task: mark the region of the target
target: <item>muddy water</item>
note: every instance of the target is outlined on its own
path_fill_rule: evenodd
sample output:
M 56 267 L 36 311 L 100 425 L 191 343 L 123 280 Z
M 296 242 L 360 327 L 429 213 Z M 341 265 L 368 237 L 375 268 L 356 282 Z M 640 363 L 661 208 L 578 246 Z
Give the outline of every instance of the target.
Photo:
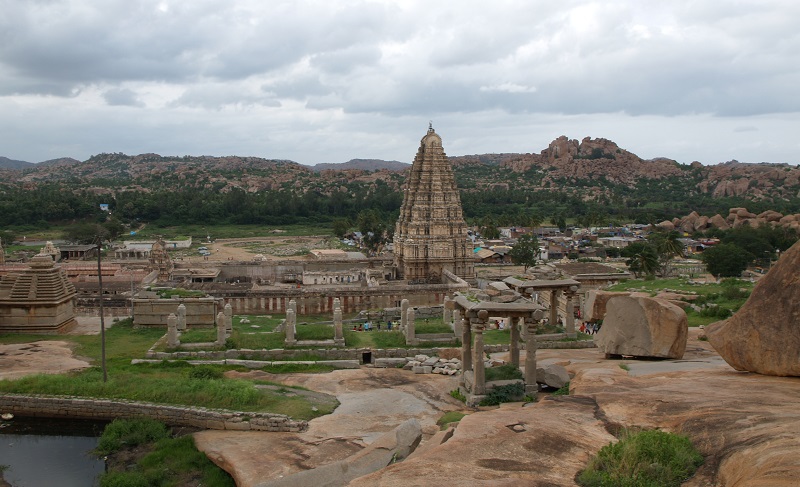
M 0 464 L 5 466 L 2 476 L 9 485 L 16 487 L 41 487 L 46 486 L 77 487 L 98 486 L 98 475 L 105 471 L 105 462 L 90 453 L 97 445 L 104 424 L 90 421 L 69 421 L 38 418 L 16 418 L 0 422 Z

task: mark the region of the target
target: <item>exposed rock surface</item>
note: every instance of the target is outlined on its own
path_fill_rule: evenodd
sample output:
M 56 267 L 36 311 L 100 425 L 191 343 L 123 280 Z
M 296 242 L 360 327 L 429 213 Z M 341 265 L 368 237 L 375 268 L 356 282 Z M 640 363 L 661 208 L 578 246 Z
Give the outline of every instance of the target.
M 629 362 L 630 373 L 620 369 L 617 361 L 604 360 L 596 350 L 540 350 L 541 360 L 564 362 L 569 371 L 577 375 L 571 380 L 571 396 L 543 399 L 534 405 L 509 404 L 493 410 L 477 412 L 462 419 L 452 438 L 420 455 L 355 480 L 349 485 L 397 487 L 432 485 L 521 486 L 575 486 L 574 477 L 600 448 L 615 440 L 611 433 L 623 427 L 655 428 L 687 435 L 705 457 L 705 462 L 694 476 L 682 485 L 689 487 L 716 486 L 794 487 L 800 483 L 800 413 L 795 403 L 800 391 L 800 380 L 734 372 L 706 343 L 697 341 L 698 330 L 693 328 L 691 344 L 684 360 Z
M 587 294 L 587 296 L 584 308 L 584 317 L 586 321 L 596 321 L 604 319 L 607 311 L 607 304 L 610 299 L 614 297 L 625 296 L 629 296 L 630 292 L 616 292 L 597 290 L 590 290 Z
M 681 359 L 686 347 L 688 329 L 686 314 L 680 307 L 662 300 L 652 298 L 619 296 L 608 300 L 606 317 L 600 330 L 595 336 L 594 340 L 600 350 L 609 355 L 624 355 L 640 357 L 673 358 Z
M 343 462 L 409 419 L 417 420 L 426 436 L 431 436 L 439 430 L 435 423 L 444 412 L 461 409 L 463 404 L 449 396 L 449 392 L 457 387 L 457 378 L 432 374 L 418 374 L 394 368 L 364 368 L 355 370 L 338 370 L 324 374 L 283 374 L 279 376 L 258 371 L 234 374 L 297 386 L 336 396 L 341 405 L 332 413 L 309 421 L 309 431 L 288 436 L 280 433 L 253 434 L 249 432 L 224 431 L 195 433 L 197 447 L 233 476 L 239 487 L 251 487 L 335 462 Z
M 88 362 L 74 357 L 69 343 L 60 341 L 38 341 L 38 342 L 15 344 L 0 345 L 0 380 L 5 379 L 11 380 L 34 374 L 58 374 L 70 371 L 83 369 L 91 366 Z
M 729 319 L 711 324 L 705 330 L 710 342 L 723 358 L 735 369 L 780 376 L 800 376 L 800 277 L 797 272 L 800 267 L 800 241 L 784 253 L 776 264 L 757 284 L 746 303 Z

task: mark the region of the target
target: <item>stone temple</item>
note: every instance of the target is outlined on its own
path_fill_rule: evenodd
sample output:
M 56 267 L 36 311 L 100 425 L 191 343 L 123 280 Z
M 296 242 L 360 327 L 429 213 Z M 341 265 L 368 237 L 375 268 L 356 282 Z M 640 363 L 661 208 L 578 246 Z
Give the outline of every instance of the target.
M 394 235 L 395 264 L 399 278 L 411 281 L 436 283 L 441 282 L 443 272 L 448 271 L 463 279 L 474 279 L 474 265 L 473 246 L 468 238 L 459 195 L 452 168 L 442 147 L 442 140 L 430 125 L 427 133 L 422 139 L 404 188 L 404 197 Z

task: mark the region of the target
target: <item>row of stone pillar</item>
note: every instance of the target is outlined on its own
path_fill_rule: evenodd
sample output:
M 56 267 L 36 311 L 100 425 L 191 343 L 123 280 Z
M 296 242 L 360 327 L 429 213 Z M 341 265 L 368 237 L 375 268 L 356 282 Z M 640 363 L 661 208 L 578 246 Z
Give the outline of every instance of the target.
M 461 386 L 466 388 L 466 382 L 464 374 L 468 371 L 472 370 L 472 386 L 469 392 L 476 396 L 486 394 L 484 358 L 485 354 L 483 333 L 486 329 L 489 313 L 485 310 L 480 310 L 469 318 L 465 316 L 461 322 L 462 352 L 462 369 Z M 534 396 L 538 390 L 536 379 L 536 353 L 538 348 L 536 334 L 536 329 L 542 317 L 541 311 L 534 311 L 531 316 L 510 318 L 510 362 L 518 367 L 520 363 L 519 346 L 520 338 L 524 339 L 526 352 L 524 374 L 525 389 L 527 394 Z M 523 332 L 520 337 L 520 328 Z
M 180 345 L 179 332 L 187 330 L 186 315 L 186 308 L 184 304 L 180 304 L 177 309 L 177 313 L 171 313 L 167 319 L 167 343 L 169 348 L 176 348 Z M 232 308 L 230 304 L 226 304 L 222 311 L 217 314 L 216 321 L 217 332 L 216 345 L 224 345 L 226 339 L 232 331 Z

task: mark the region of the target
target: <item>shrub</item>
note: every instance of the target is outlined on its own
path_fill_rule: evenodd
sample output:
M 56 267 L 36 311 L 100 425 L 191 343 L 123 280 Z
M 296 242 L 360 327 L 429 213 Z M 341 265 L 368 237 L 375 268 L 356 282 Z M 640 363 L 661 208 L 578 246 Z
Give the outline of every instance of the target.
M 466 402 L 466 398 L 461 392 L 459 389 L 455 389 L 449 392 L 450 396 L 462 402 Z
M 591 460 L 587 468 L 578 475 L 577 482 L 584 487 L 598 487 L 605 486 L 636 487 L 640 486 L 655 487 L 676 487 L 693 475 L 696 470 L 703 462 L 703 457 L 696 450 L 687 437 L 654 430 L 635 432 L 624 430 L 619 442 L 607 445 L 600 450 L 595 458 Z
M 208 365 L 200 365 L 195 367 L 189 371 L 189 378 L 194 379 L 206 380 L 215 379 L 219 379 L 223 378 L 223 371 L 216 367 Z
M 148 418 L 142 418 L 138 419 L 116 419 L 106 426 L 95 451 L 100 455 L 105 455 L 119 450 L 124 447 L 132 447 L 158 440 L 169 436 L 168 430 L 164 424 Z
M 570 382 L 566 382 L 565 385 L 560 388 L 552 393 L 553 396 L 568 395 L 569 395 L 570 391 L 569 390 Z
M 498 405 L 501 403 L 516 401 L 521 399 L 524 394 L 524 386 L 522 382 L 516 382 L 516 383 L 493 387 L 480 403 L 481 406 L 487 406 Z

